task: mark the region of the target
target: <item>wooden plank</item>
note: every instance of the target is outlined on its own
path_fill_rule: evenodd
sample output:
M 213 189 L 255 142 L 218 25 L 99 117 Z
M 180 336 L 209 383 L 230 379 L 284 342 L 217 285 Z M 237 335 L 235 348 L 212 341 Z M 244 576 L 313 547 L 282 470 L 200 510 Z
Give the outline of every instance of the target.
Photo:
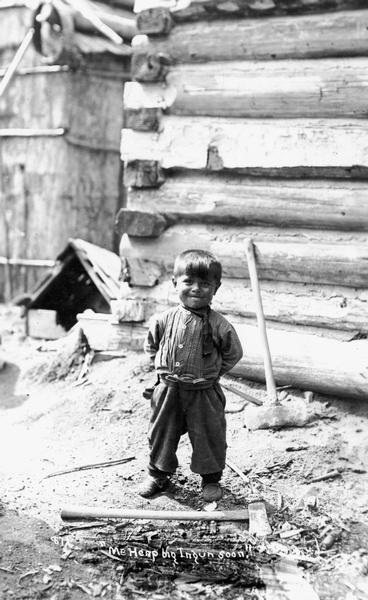
M 365 0 L 262 0 L 258 1 L 252 0 L 233 0 L 229 3 L 222 0 L 192 0 L 188 2 L 181 2 L 177 0 L 135 0 L 134 7 L 134 12 L 138 13 L 158 7 L 163 7 L 169 10 L 175 22 L 192 21 L 199 19 L 212 19 L 238 16 L 247 17 L 260 17 L 274 15 L 317 13 L 331 11 L 364 8 L 366 4 Z
M 368 38 L 366 31 L 368 24 L 368 10 L 351 11 L 294 17 L 289 16 L 258 19 L 247 19 L 219 20 L 211 22 L 185 23 L 173 28 L 169 36 L 151 37 L 148 44 L 144 36 L 137 36 L 134 48 L 136 54 L 156 55 L 162 53 L 170 56 L 173 63 L 182 63 L 239 60 L 270 60 L 282 58 L 324 58 L 338 56 L 366 56 L 368 48 Z
M 161 109 L 172 115 L 191 115 L 195 116 L 272 118 L 295 117 L 365 117 L 367 113 L 368 95 L 368 58 L 352 58 L 351 59 L 291 60 L 257 62 L 251 61 L 213 62 L 204 65 L 200 64 L 178 65 L 170 70 L 166 77 L 166 83 L 145 85 L 136 82 L 126 82 L 124 90 L 124 109 L 126 118 L 132 113 L 138 121 L 139 115 L 146 115 L 150 110 L 155 119 L 150 124 L 150 130 L 158 129 L 156 110 Z M 138 127 L 126 121 L 126 126 L 137 130 Z
M 343 286 L 336 287 L 277 281 L 261 281 L 263 307 L 266 319 L 272 323 L 283 324 L 290 326 L 312 327 L 340 331 L 350 331 L 352 336 L 355 332 L 368 333 L 367 309 L 368 297 L 368 289 L 356 289 Z M 255 320 L 255 311 L 253 294 L 248 280 L 223 278 L 223 282 L 215 296 L 212 303 L 213 308 L 225 315 L 232 320 L 240 321 L 246 319 Z M 144 303 L 145 307 L 145 319 L 149 319 L 154 313 L 166 310 L 170 306 L 174 306 L 178 301 L 176 292 L 170 279 L 168 278 L 153 287 L 134 287 L 130 289 L 132 297 Z
M 63 250 L 70 237 L 80 237 L 111 250 L 114 218 L 119 205 L 119 192 L 117 183 L 121 166 L 118 154 L 110 154 L 107 161 L 106 152 L 91 151 L 66 144 L 63 137 L 50 138 L 40 137 L 38 138 L 9 138 L 1 144 L 0 160 L 3 176 L 0 180 L 0 215 L 8 214 L 11 224 L 8 250 L 6 246 L 6 235 L 4 219 L 0 218 L 0 256 L 9 256 L 9 258 L 43 258 L 52 260 Z
M 320 119 L 251 120 L 202 117 L 191 117 L 163 116 L 162 121 L 162 130 L 156 133 L 150 132 L 139 132 L 128 129 L 122 129 L 121 157 L 124 162 L 130 162 L 135 160 L 158 161 L 163 168 L 207 169 L 212 170 L 237 169 L 251 174 L 264 173 L 271 175 L 275 172 L 282 174 L 295 173 L 300 176 L 305 172 L 311 171 L 313 175 L 326 175 L 351 176 L 355 170 L 359 174 L 365 173 L 368 166 L 368 150 L 365 140 L 368 134 L 368 123 L 362 120 Z
M 174 226 L 167 230 L 158 238 L 139 238 L 123 235 L 120 246 L 121 257 L 155 261 L 166 273 L 171 272 L 175 256 L 185 250 L 198 247 L 209 250 L 217 255 L 223 266 L 224 276 L 238 278 L 248 277 L 248 273 L 245 254 L 245 244 L 248 238 L 255 239 L 260 279 L 344 285 L 350 287 L 366 287 L 368 273 L 368 253 L 367 236 L 363 234 L 316 232 L 301 230 L 289 230 L 287 234 L 282 230 L 266 229 L 258 230 L 252 227 L 236 228 L 192 224 L 187 226 L 183 224 Z
M 150 190 L 132 189 L 128 191 L 128 207 L 132 210 L 147 210 L 163 214 L 173 221 L 201 222 L 209 224 L 256 225 L 347 230 L 368 230 L 368 183 L 363 181 L 315 180 L 293 180 L 257 179 L 213 173 L 187 173 L 167 174 L 165 183 L 162 187 Z

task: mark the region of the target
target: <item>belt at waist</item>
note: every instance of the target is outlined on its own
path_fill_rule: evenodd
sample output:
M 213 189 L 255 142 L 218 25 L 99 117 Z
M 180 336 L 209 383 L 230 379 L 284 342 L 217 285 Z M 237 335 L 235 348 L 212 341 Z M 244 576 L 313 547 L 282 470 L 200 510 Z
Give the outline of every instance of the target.
M 161 382 L 170 387 L 177 387 L 184 390 L 199 390 L 212 388 L 217 382 L 217 380 L 213 381 L 206 380 L 202 381 L 193 382 L 189 381 L 183 381 L 171 375 L 161 374 L 159 376 Z

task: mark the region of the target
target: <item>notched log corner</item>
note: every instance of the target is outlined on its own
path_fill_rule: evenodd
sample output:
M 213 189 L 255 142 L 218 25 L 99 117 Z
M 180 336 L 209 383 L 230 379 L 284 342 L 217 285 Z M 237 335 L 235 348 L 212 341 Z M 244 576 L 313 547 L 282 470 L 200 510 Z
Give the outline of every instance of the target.
M 121 236 L 126 232 L 128 236 L 141 237 L 159 237 L 169 225 L 167 219 L 159 213 L 121 208 L 117 215 L 115 225 L 118 232 Z
M 158 161 L 150 160 L 134 160 L 125 165 L 124 172 L 124 185 L 128 187 L 141 188 L 156 188 L 161 186 L 165 180 L 165 175 L 160 163 Z
M 145 82 L 150 81 L 150 82 L 157 81 L 164 81 L 167 74 L 172 63 L 170 56 L 164 53 L 151 54 L 147 52 L 134 54 L 132 58 L 131 71 L 132 80 Z
M 169 9 L 162 7 L 155 7 L 141 11 L 137 16 L 136 24 L 138 30 L 141 34 L 152 35 L 168 35 L 174 24 Z
M 224 164 L 222 159 L 219 153 L 218 147 L 214 144 L 210 144 L 208 147 L 207 154 L 207 158 L 206 169 L 216 171 L 221 170 L 224 168 Z
M 162 115 L 162 109 L 158 108 L 141 108 L 137 109 L 129 108 L 125 108 L 123 117 L 124 123 L 124 128 L 129 128 L 138 131 L 159 131 Z

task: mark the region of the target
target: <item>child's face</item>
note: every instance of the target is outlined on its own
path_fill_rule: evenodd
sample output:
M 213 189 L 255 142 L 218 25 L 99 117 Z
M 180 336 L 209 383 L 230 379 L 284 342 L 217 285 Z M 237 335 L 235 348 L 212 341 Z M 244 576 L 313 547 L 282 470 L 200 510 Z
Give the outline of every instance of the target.
M 172 278 L 173 284 L 177 291 L 180 300 L 184 306 L 194 309 L 199 309 L 210 305 L 212 299 L 220 285 L 218 281 L 213 278 L 203 279 L 197 276 L 186 274 L 185 274 Z

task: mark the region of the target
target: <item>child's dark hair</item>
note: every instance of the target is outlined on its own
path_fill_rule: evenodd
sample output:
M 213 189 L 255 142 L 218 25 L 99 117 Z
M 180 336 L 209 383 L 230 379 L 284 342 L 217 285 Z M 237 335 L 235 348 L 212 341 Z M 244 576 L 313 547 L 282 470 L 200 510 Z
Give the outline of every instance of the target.
M 187 250 L 178 255 L 174 264 L 174 277 L 178 277 L 182 275 L 196 276 L 204 279 L 213 278 L 219 283 L 221 282 L 222 270 L 221 264 L 215 256 L 209 251 L 192 249 L 193 250 Z

